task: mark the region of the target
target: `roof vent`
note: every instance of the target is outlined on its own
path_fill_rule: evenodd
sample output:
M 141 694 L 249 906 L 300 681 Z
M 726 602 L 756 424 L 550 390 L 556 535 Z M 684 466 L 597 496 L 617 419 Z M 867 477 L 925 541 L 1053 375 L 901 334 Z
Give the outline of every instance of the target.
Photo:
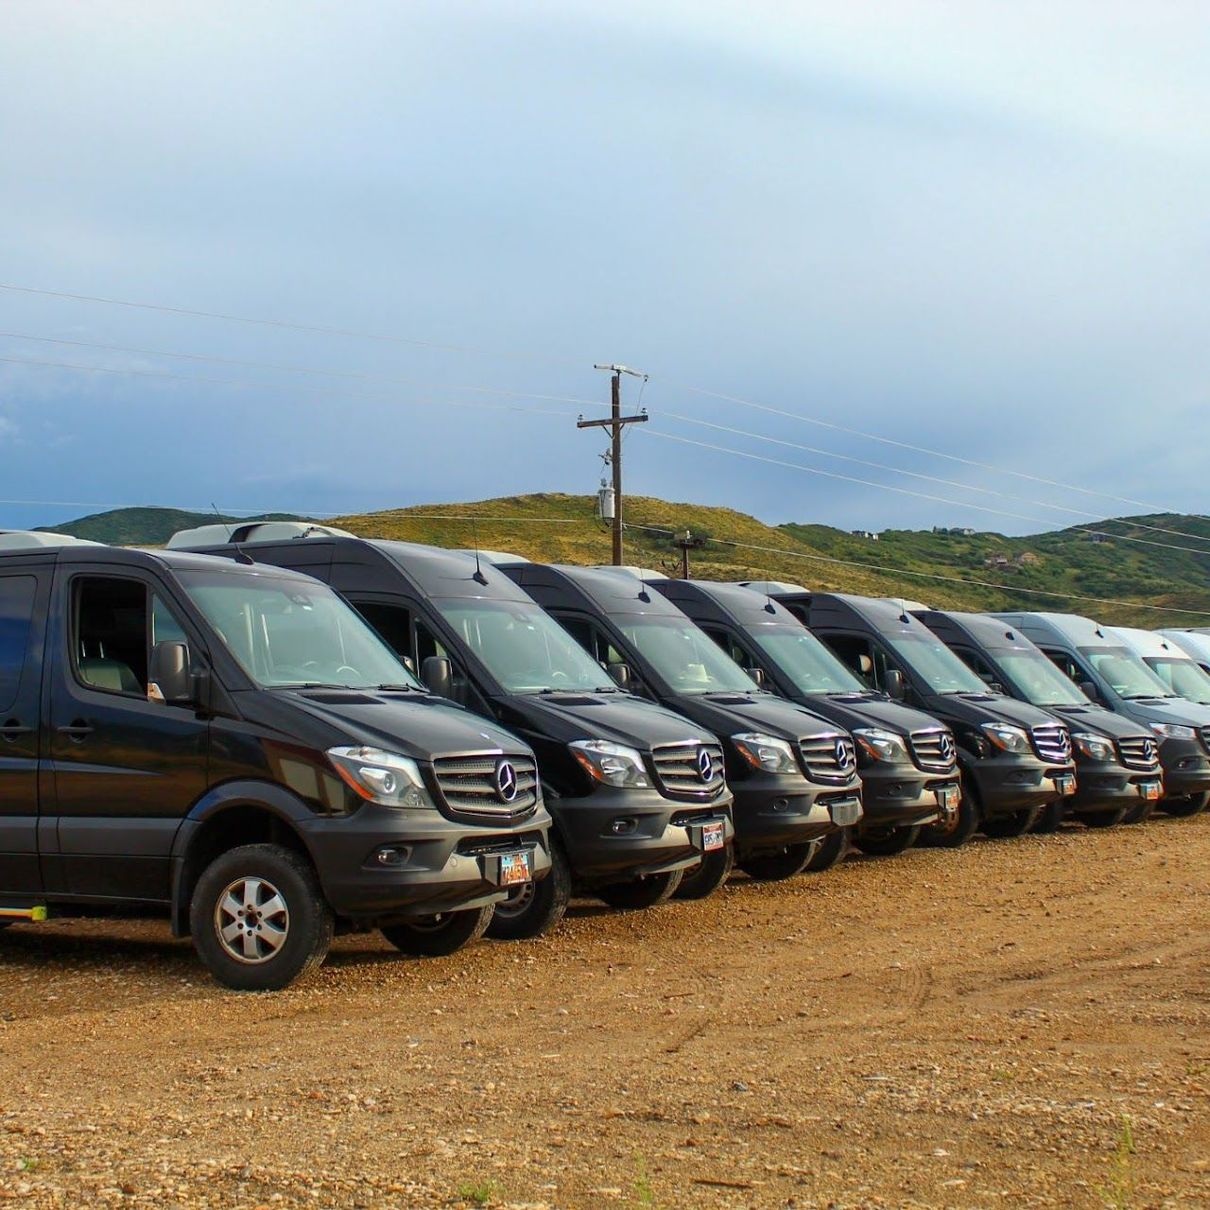
M 104 544 L 83 539 L 70 535 L 44 531 L 0 530 L 0 551 L 35 550 L 45 550 L 73 546 L 99 546 Z
M 241 543 L 296 540 L 319 537 L 356 537 L 351 532 L 336 527 L 303 521 L 269 521 L 232 524 L 210 524 L 180 531 L 172 535 L 167 544 L 169 549 L 222 545 L 236 545 Z

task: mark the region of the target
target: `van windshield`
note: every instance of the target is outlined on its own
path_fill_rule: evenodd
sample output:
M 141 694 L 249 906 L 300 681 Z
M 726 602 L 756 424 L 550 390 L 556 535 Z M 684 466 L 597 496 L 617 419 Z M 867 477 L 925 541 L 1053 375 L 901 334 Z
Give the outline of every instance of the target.
M 461 598 L 440 598 L 433 601 L 438 610 L 506 691 L 523 694 L 566 691 L 599 692 L 614 688 L 608 676 L 565 629 L 537 605 L 529 602 L 498 601 Z
M 997 670 L 1025 701 L 1038 706 L 1087 706 L 1089 701 L 1073 682 L 1066 676 L 1040 651 L 995 652 Z
M 257 573 L 218 573 L 179 571 L 179 582 L 245 672 L 263 688 L 311 687 L 374 688 L 386 686 L 419 689 L 423 688 L 361 617 L 327 586 L 295 578 L 279 577 Z
M 965 693 L 988 693 L 987 686 L 946 646 L 935 638 L 903 634 L 886 636 L 886 641 L 900 658 L 928 687 L 931 693 L 939 695 Z
M 1168 657 L 1148 658 L 1146 662 L 1152 670 L 1168 687 L 1172 692 L 1185 699 L 1203 704 L 1210 704 L 1210 677 L 1194 660 Z
M 1094 672 L 1104 680 L 1119 697 L 1128 700 L 1170 697 L 1176 696 L 1150 668 L 1124 647 L 1106 647 L 1085 648 L 1079 649 L 1092 666 Z
M 614 619 L 625 638 L 675 692 L 694 695 L 722 692 L 752 693 L 761 691 L 755 682 L 710 637 L 691 622 L 673 617 L 632 616 Z
M 758 626 L 748 632 L 763 654 L 789 677 L 799 691 L 805 694 L 820 694 L 866 692 L 866 687 L 818 638 L 801 626 Z

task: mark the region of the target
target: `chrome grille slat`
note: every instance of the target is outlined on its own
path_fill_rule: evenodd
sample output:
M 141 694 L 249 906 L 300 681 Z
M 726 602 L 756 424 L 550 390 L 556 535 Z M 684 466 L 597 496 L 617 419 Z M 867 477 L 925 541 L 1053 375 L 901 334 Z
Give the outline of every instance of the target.
M 844 782 L 850 780 L 856 772 L 856 757 L 855 748 L 850 738 L 838 732 L 799 738 L 798 743 L 799 753 L 809 777 L 813 779 L 832 782 Z M 842 764 L 838 757 L 838 743 L 848 755 L 847 763 Z
M 1031 737 L 1035 750 L 1040 758 L 1047 762 L 1057 764 L 1068 764 L 1072 758 L 1072 749 L 1069 732 L 1066 727 L 1058 724 L 1049 724 L 1031 728 Z
M 1130 768 L 1152 771 L 1159 769 L 1158 743 L 1145 736 L 1125 738 L 1118 740 L 1118 749 L 1123 765 Z
M 1210 726 L 1202 727 L 1200 732 L 1203 745 L 1210 752 Z
M 956 750 L 951 743 L 950 748 L 954 755 L 947 756 L 945 740 L 948 733 L 942 729 L 928 729 L 911 733 L 909 737 L 909 746 L 912 754 L 918 765 L 929 770 L 950 771 L 954 769 L 956 764 Z
M 660 788 L 667 793 L 689 794 L 699 797 L 713 796 L 724 786 L 724 764 L 721 746 L 716 743 L 699 743 L 695 741 L 657 746 L 652 749 L 653 762 Z M 713 775 L 709 782 L 703 783 L 699 774 L 698 755 L 703 748 L 710 755 Z
M 438 790 L 447 809 L 458 814 L 496 819 L 510 819 L 527 814 L 535 807 L 539 796 L 537 766 L 529 756 L 505 753 L 436 757 L 433 764 Z M 500 802 L 495 779 L 497 765 L 502 759 L 511 764 L 516 774 L 516 797 L 510 802 Z

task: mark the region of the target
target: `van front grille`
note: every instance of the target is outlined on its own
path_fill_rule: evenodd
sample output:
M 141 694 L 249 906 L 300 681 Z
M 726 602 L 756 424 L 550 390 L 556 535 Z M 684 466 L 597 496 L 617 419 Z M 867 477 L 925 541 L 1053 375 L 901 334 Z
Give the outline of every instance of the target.
M 1203 745 L 1210 752 L 1210 726 L 1201 728 L 1201 732 L 1200 732 Z
M 799 738 L 798 746 L 805 770 L 812 780 L 831 782 L 848 782 L 856 773 L 856 752 L 854 743 L 848 736 L 837 733 L 827 733 L 820 735 Z
M 1070 734 L 1066 727 L 1056 724 L 1050 724 L 1032 728 L 1032 736 L 1034 747 L 1038 755 L 1043 761 L 1053 764 L 1068 764 L 1072 759 L 1072 748 Z
M 434 768 L 438 788 L 445 806 L 451 813 L 497 820 L 511 820 L 531 813 L 539 800 L 538 777 L 535 761 L 529 756 L 488 752 L 435 757 Z
M 659 787 L 665 794 L 690 795 L 696 798 L 715 797 L 725 785 L 725 776 L 723 754 L 720 744 L 689 741 L 683 743 L 660 745 L 653 748 L 652 754 Z
M 949 731 L 944 729 L 930 729 L 911 733 L 909 739 L 912 755 L 919 766 L 927 770 L 950 771 L 955 767 L 957 751 L 953 738 Z
M 1119 739 L 1118 746 L 1122 762 L 1125 766 L 1136 769 L 1153 770 L 1159 766 L 1159 749 L 1157 741 L 1148 736 L 1139 736 Z

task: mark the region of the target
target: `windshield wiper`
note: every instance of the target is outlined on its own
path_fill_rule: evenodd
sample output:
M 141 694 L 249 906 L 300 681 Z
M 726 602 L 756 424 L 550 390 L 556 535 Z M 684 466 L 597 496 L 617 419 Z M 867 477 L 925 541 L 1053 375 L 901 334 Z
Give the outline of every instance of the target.
M 427 691 L 416 686 L 405 683 L 384 683 L 374 687 L 379 691 L 418 692 L 423 692 Z

